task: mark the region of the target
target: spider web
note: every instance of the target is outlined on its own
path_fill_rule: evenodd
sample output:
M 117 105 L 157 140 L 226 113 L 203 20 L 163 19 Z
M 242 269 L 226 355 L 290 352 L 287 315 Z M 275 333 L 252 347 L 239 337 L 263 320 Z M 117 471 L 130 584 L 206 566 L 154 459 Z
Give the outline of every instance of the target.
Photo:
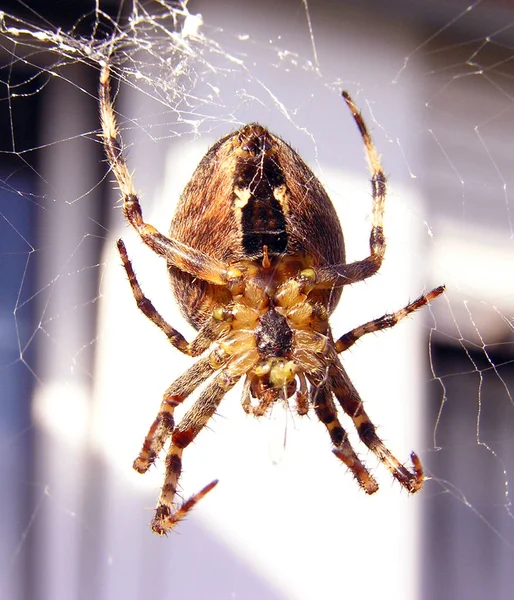
M 511 488 L 514 470 L 514 378 L 513 363 L 514 265 L 512 182 L 514 11 L 501 2 L 392 2 L 385 13 L 379 2 L 274 2 L 79 2 L 55 9 L 15 0 L 0 10 L 1 55 L 0 242 L 2 349 L 0 367 L 2 514 L 0 598 L 158 597 L 267 598 L 371 597 L 418 598 L 511 598 L 514 539 Z M 193 334 L 175 309 L 163 266 L 125 225 L 100 141 L 96 90 L 100 63 L 112 63 L 116 108 L 129 166 L 134 172 L 146 220 L 166 233 L 176 199 L 209 145 L 242 124 L 258 120 L 293 145 L 321 179 L 340 213 L 350 262 L 367 255 L 371 205 L 361 139 L 339 93 L 349 89 L 370 128 L 391 184 L 386 209 L 387 258 L 379 275 L 346 291 L 332 322 L 336 335 L 395 309 L 443 282 L 448 286 L 445 296 L 392 330 L 364 339 L 342 358 L 387 446 L 403 461 L 415 447 L 429 476 L 422 493 L 410 499 L 361 445 L 346 421 L 352 442 L 381 484 L 379 493 L 367 499 L 330 453 L 330 443 L 321 424 L 276 407 L 270 419 L 250 420 L 239 407 L 239 389 L 225 399 L 218 415 L 185 456 L 184 496 L 218 477 L 221 483 L 167 541 L 150 534 L 147 526 L 162 480 L 162 465 L 140 478 L 130 467 L 156 411 L 162 391 L 189 365 L 136 310 L 113 243 L 122 234 L 143 289 L 166 318 L 191 339 Z M 269 456 L 269 447 L 282 446 L 287 421 L 286 447 L 280 462 Z

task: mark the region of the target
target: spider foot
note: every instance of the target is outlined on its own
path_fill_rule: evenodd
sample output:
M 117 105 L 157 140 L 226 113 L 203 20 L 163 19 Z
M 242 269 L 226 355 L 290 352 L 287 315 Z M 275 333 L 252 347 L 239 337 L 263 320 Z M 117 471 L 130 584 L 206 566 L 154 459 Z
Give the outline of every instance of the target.
M 141 474 L 143 474 L 147 472 L 149 468 L 154 462 L 156 457 L 152 456 L 151 458 L 143 459 L 139 455 L 134 461 L 132 466 L 134 470 Z
M 420 460 L 416 453 L 412 452 L 410 457 L 413 465 L 413 473 L 404 467 L 400 477 L 398 477 L 398 481 L 403 485 L 408 492 L 413 494 L 419 491 L 422 487 L 425 479 L 422 465 Z
M 362 463 L 358 458 L 353 451 L 351 453 L 347 451 L 346 452 L 339 448 L 333 448 L 332 451 L 336 457 L 340 459 L 348 468 L 352 473 L 362 489 L 369 495 L 374 494 L 379 488 L 378 484 Z
M 159 535 L 167 535 L 170 530 L 187 515 L 190 510 L 208 493 L 217 485 L 218 480 L 214 480 L 188 499 L 175 510 L 167 504 L 161 503 L 158 505 L 153 519 L 151 525 L 152 530 Z
M 409 493 L 413 494 L 419 491 L 422 487 L 425 479 L 422 465 L 418 456 L 413 451 L 410 456 L 413 467 L 412 471 L 406 467 L 398 463 L 389 466 L 394 477 Z

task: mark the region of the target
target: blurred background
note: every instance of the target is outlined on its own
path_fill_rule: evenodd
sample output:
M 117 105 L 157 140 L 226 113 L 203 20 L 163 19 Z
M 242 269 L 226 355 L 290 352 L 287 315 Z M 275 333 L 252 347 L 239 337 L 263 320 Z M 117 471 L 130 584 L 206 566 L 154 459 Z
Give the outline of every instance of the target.
M 190 599 L 312 599 L 316 598 L 511 599 L 513 586 L 514 528 L 510 492 L 514 471 L 514 241 L 513 166 L 514 156 L 514 8 L 507 2 L 327 0 L 233 1 L 40 1 L 2 0 L 0 19 L 0 600 L 185 598 Z M 379 493 L 367 498 L 332 454 L 326 430 L 312 415 L 301 419 L 281 405 L 258 421 L 240 409 L 240 387 L 226 397 L 214 419 L 184 455 L 183 493 L 186 497 L 216 477 L 221 483 L 167 539 L 157 538 L 148 527 L 163 478 L 162 464 L 142 478 L 131 467 L 168 385 L 191 365 L 137 309 L 114 246 L 123 235 L 141 285 L 163 316 L 191 340 L 194 334 L 175 307 L 164 266 L 126 226 L 99 138 L 97 87 L 99 62 L 113 54 L 113 91 L 126 154 L 147 220 L 165 234 L 181 191 L 212 142 L 245 123 L 258 121 L 295 147 L 325 185 L 341 217 L 349 262 L 367 256 L 372 201 L 362 140 L 339 92 L 346 88 L 361 109 L 382 159 L 390 184 L 386 210 L 387 258 L 378 276 L 345 290 L 332 322 L 336 335 L 400 307 L 443 282 L 447 294 L 393 329 L 361 340 L 342 359 L 385 443 L 403 463 L 415 449 L 427 470 L 424 491 L 409 498 L 344 423 L 355 447 L 380 483 Z

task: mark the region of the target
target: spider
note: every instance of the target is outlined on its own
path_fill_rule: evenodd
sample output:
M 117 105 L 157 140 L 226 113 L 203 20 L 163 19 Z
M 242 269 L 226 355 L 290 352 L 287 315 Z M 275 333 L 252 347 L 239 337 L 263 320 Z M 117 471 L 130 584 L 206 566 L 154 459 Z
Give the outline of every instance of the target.
M 437 287 L 399 310 L 368 322 L 334 340 L 328 320 L 339 300 L 343 287 L 370 278 L 380 269 L 386 249 L 383 227 L 386 180 L 379 157 L 360 113 L 347 91 L 341 93 L 362 135 L 371 174 L 372 196 L 372 222 L 369 257 L 346 264 L 342 229 L 327 193 L 304 161 L 286 142 L 254 122 L 220 139 L 207 152 L 183 192 L 167 237 L 146 222 L 122 150 L 122 145 L 110 94 L 110 68 L 106 63 L 101 68 L 99 98 L 103 140 L 108 161 L 121 190 L 124 215 L 148 247 L 166 260 L 176 300 L 186 318 L 199 332 L 191 343 L 161 316 L 141 290 L 122 239 L 116 243 L 138 308 L 165 334 L 173 346 L 185 354 L 200 358 L 165 390 L 160 408 L 133 466 L 140 473 L 146 473 L 171 437 L 165 461 L 165 478 L 151 526 L 160 536 L 169 532 L 217 483 L 216 479 L 182 503 L 175 498 L 182 467 L 182 453 L 215 413 L 223 397 L 244 377 L 242 408 L 251 415 L 262 416 L 278 401 L 293 402 L 299 415 L 305 415 L 312 408 L 329 433 L 335 456 L 345 464 L 367 495 L 377 492 L 378 484 L 352 447 L 339 419 L 337 403 L 351 419 L 361 440 L 389 470 L 394 478 L 411 494 L 421 489 L 425 477 L 418 455 L 411 453 L 412 470 L 402 465 L 382 443 L 338 357 L 365 334 L 388 328 L 442 294 L 444 286 Z M 174 419 L 174 411 L 201 385 L 204 389 L 177 425 Z

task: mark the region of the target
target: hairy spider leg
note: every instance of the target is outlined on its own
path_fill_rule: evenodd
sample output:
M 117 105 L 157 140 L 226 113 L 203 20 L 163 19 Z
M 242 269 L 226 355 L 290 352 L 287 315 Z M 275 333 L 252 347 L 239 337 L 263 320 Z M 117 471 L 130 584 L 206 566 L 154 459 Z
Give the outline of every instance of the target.
M 238 269 L 227 268 L 225 264 L 198 251 L 185 244 L 169 238 L 165 236 L 154 227 L 144 221 L 141 207 L 135 190 L 132 176 L 129 171 L 122 150 L 122 143 L 111 99 L 110 88 L 110 69 L 106 62 L 101 69 L 99 91 L 99 101 L 103 140 L 108 160 L 119 186 L 123 199 L 123 211 L 126 218 L 138 233 L 144 243 L 157 254 L 166 257 L 169 264 L 196 277 L 217 285 L 224 285 L 229 281 L 240 278 L 241 274 Z
M 215 372 L 210 355 L 198 361 L 189 369 L 172 383 L 164 394 L 158 414 L 151 426 L 145 439 L 140 454 L 134 461 L 133 468 L 143 475 L 155 461 L 167 440 L 171 436 L 174 429 L 174 410 L 180 404 L 200 385 Z
M 364 259 L 349 264 L 320 266 L 314 268 L 316 276 L 316 286 L 326 288 L 343 286 L 367 279 L 373 275 L 380 269 L 385 254 L 386 246 L 383 229 L 384 209 L 387 187 L 387 180 L 383 170 L 379 156 L 360 112 L 348 92 L 343 91 L 342 96 L 351 112 L 363 139 L 368 164 L 371 174 L 372 200 L 372 227 L 370 237 L 370 255 Z
M 117 241 L 117 246 L 135 299 L 138 307 L 144 315 L 162 330 L 172 345 L 183 353 L 193 357 L 198 356 L 208 349 L 212 343 L 230 330 L 230 324 L 213 318 L 209 319 L 192 342 L 189 344 L 182 334 L 165 321 L 153 304 L 144 294 L 138 282 L 123 241 L 121 239 Z
M 317 415 L 320 420 L 326 427 L 334 446 L 333 452 L 347 467 L 352 473 L 359 484 L 364 491 L 369 494 L 375 493 L 379 487 L 376 481 L 363 464 L 353 449 L 349 441 L 347 433 L 343 428 L 337 416 L 337 410 L 333 401 L 331 392 L 327 384 L 323 384 L 320 386 L 311 386 L 310 392 L 313 406 Z
M 379 318 L 375 319 L 357 327 L 341 336 L 335 343 L 335 348 L 337 353 L 343 352 L 352 346 L 365 334 L 392 327 L 405 317 L 427 304 L 445 291 L 445 285 L 435 288 L 430 292 L 421 296 L 414 301 L 403 308 L 393 313 L 386 314 Z
M 151 527 L 154 532 L 160 535 L 165 535 L 179 522 L 184 519 L 187 515 L 202 498 L 206 495 L 218 484 L 218 480 L 213 480 L 199 491 L 191 496 L 174 510 L 169 517 L 159 519 L 155 516 L 152 522 Z
M 178 483 L 182 469 L 182 452 L 195 438 L 214 414 L 226 393 L 236 384 L 240 377 L 230 377 L 227 372 L 228 366 L 210 383 L 173 431 L 171 444 L 166 457 L 166 474 L 154 517 L 151 524 L 152 530 L 160 535 L 164 535 L 190 511 L 192 507 L 217 484 L 217 480 L 212 481 L 199 492 L 175 508 L 174 501 Z
M 331 366 L 329 376 L 332 389 L 343 409 L 352 419 L 360 439 L 379 459 L 389 470 L 395 479 L 410 493 L 414 493 L 420 490 L 424 481 L 424 475 L 421 463 L 416 453 L 410 453 L 414 469 L 412 473 L 396 459 L 379 438 L 376 433 L 375 427 L 364 410 L 362 401 L 357 391 L 351 383 L 342 366 L 339 362 Z

